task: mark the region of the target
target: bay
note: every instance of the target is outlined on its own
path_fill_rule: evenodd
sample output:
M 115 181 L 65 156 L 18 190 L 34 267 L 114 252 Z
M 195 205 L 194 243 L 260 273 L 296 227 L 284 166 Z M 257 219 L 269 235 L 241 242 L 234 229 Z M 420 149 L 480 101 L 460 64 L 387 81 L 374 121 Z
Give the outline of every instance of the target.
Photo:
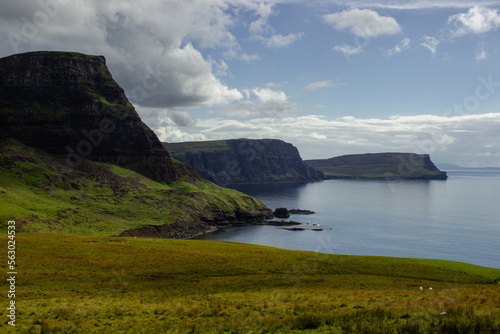
M 238 186 L 234 188 L 257 198 L 272 209 L 279 207 L 313 210 L 315 215 L 293 215 L 290 219 L 304 223 L 306 231 L 290 231 L 274 226 L 252 226 L 228 228 L 198 237 L 197 239 L 228 241 L 258 244 L 288 249 L 314 251 L 323 253 L 441 259 L 470 263 L 500 269 L 500 171 L 475 171 L 448 171 L 448 181 L 431 180 L 399 181 L 333 180 L 313 183 L 293 184 L 270 184 Z M 312 224 L 319 224 L 324 231 L 312 231 Z

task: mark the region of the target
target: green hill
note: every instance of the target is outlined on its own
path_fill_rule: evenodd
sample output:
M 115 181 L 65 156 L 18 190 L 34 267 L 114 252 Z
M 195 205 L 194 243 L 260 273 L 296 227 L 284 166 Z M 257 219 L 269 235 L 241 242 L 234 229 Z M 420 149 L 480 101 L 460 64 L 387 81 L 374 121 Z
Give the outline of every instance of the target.
M 143 235 L 167 237 L 186 237 L 211 229 L 213 225 L 234 224 L 262 220 L 271 216 L 271 211 L 256 199 L 233 190 L 222 188 L 199 177 L 191 177 L 187 174 L 176 181 L 169 184 L 152 180 L 134 171 L 111 164 L 85 160 L 77 169 L 63 168 L 64 159 L 30 147 L 12 139 L 0 141 L 0 225 L 5 232 L 7 220 L 16 219 L 22 231 L 108 235 L 118 235 L 126 231 L 146 226 L 159 226 L 173 224 L 173 230 L 159 234 L 157 230 L 144 230 Z M 186 168 L 176 161 L 180 169 Z

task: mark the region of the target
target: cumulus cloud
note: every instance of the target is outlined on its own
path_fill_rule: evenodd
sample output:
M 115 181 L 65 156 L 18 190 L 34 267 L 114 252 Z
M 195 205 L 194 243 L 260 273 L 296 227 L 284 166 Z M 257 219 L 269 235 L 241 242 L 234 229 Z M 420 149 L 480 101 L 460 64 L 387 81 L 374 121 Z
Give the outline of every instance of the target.
M 262 19 L 265 27 L 269 16 L 273 14 L 272 3 L 241 0 L 195 0 L 187 2 L 180 0 L 165 1 L 153 0 L 139 4 L 131 0 L 117 0 L 101 1 L 97 0 L 71 1 L 54 0 L 50 1 L 2 1 L 2 10 L 0 14 L 0 28 L 6 33 L 0 36 L 0 56 L 32 50 L 62 50 L 105 55 L 112 73 L 134 104 L 151 107 L 166 108 L 192 108 L 225 105 L 242 99 L 241 92 L 222 83 L 217 76 L 226 74 L 227 66 L 222 60 L 215 61 L 209 57 L 203 57 L 200 49 L 219 48 L 226 57 L 250 61 L 259 59 L 258 55 L 245 53 L 230 30 L 241 18 L 241 12 L 250 13 L 257 20 Z M 285 45 L 297 36 L 293 35 L 277 37 L 269 43 Z
M 252 90 L 255 95 L 256 95 L 260 102 L 264 103 L 273 102 L 286 102 L 287 98 L 286 93 L 280 90 L 281 91 L 276 91 L 269 88 L 256 88 Z
M 174 110 L 170 110 L 168 113 L 168 117 L 177 125 L 181 126 L 186 127 L 194 126 L 196 123 L 196 121 L 188 112 L 184 111 Z
M 353 34 L 357 36 L 369 38 L 384 35 L 392 35 L 400 32 L 401 28 L 397 22 L 393 17 L 379 15 L 377 12 L 367 9 L 352 9 L 336 13 L 324 15 L 323 18 L 325 22 L 332 25 L 335 30 L 348 30 Z
M 480 34 L 496 30 L 500 25 L 500 15 L 497 10 L 481 6 L 474 6 L 465 13 L 457 14 L 449 17 L 448 24 L 452 26 L 452 36 L 462 36 L 468 34 Z
M 270 2 L 250 2 L 250 6 L 252 6 L 255 12 L 259 14 L 259 18 L 252 22 L 249 27 L 249 32 L 256 34 L 260 34 L 272 30 L 272 27 L 269 25 L 268 20 L 270 16 L 275 15 L 275 12 L 273 8 L 274 3 Z

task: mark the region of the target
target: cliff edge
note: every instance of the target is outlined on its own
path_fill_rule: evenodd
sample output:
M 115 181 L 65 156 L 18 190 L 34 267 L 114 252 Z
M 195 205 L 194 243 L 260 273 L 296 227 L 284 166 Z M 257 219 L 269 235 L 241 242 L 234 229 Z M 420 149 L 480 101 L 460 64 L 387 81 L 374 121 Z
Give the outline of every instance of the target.
M 260 140 L 244 139 L 195 142 L 171 143 L 163 143 L 174 158 L 192 167 L 207 179 L 220 185 L 227 185 L 261 183 L 290 182 L 306 182 L 319 181 L 324 179 L 323 173 L 305 164 L 301 157 L 297 148 L 291 144 L 278 139 L 264 139 Z

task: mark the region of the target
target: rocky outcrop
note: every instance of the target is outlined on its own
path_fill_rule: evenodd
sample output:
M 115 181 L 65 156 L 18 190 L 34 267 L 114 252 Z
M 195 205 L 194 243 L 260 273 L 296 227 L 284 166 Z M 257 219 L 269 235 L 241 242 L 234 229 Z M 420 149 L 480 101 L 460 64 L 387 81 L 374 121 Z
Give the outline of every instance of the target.
M 12 137 L 27 145 L 36 147 L 65 158 L 66 166 L 73 168 L 79 166 L 84 159 L 113 163 L 136 170 L 155 180 L 169 182 L 176 180 L 186 171 L 178 170 L 154 133 L 141 120 L 134 108 L 129 102 L 122 89 L 114 80 L 107 67 L 104 56 L 92 56 L 68 52 L 29 52 L 0 59 L 0 113 L 2 120 L 0 137 Z
M 285 182 L 307 182 L 324 180 L 323 173 L 310 167 L 303 162 L 296 147 L 281 140 L 271 139 L 256 140 L 242 139 L 232 140 L 177 143 L 164 143 L 164 145 L 174 158 L 192 167 L 207 179 L 220 185 Z
M 446 172 L 440 171 L 433 163 L 428 154 L 400 153 L 377 153 L 373 154 L 364 154 L 346 155 L 329 159 L 309 160 L 305 161 L 308 165 L 324 172 L 327 179 L 383 179 L 387 180 L 398 179 L 427 179 L 446 180 L 447 176 Z

